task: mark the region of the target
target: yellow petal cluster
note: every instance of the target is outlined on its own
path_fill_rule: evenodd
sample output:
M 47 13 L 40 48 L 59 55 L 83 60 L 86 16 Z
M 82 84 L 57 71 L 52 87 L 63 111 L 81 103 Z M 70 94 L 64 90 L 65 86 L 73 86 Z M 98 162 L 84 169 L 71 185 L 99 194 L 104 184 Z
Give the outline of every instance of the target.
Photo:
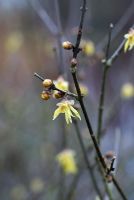
M 59 78 L 58 76 L 58 79 L 54 81 L 55 86 L 59 89 L 66 91 L 69 89 L 69 83 L 66 81 L 64 79 L 61 75 Z
M 122 86 L 121 91 L 121 97 L 127 99 L 134 97 L 134 85 L 130 83 L 126 83 Z
M 82 40 L 81 42 L 81 46 L 83 51 L 87 56 L 91 56 L 94 55 L 95 51 L 95 46 L 93 42 L 89 40 Z
M 53 120 L 55 120 L 59 115 L 60 114 L 62 113 L 65 114 L 65 119 L 67 123 L 67 124 L 72 123 L 72 117 L 76 117 L 80 119 L 81 121 L 81 118 L 77 110 L 73 107 L 74 103 L 74 100 L 64 100 L 57 104 L 58 107 L 55 111 L 53 116 Z
M 130 31 L 126 34 L 124 36 L 126 40 L 125 44 L 124 45 L 124 52 L 128 52 L 127 51 L 132 49 L 134 46 L 134 29 L 130 29 Z
M 75 153 L 74 151 L 70 149 L 67 149 L 59 153 L 56 157 L 56 159 L 61 167 L 65 174 L 76 174 L 78 170 L 77 167 L 75 160 Z

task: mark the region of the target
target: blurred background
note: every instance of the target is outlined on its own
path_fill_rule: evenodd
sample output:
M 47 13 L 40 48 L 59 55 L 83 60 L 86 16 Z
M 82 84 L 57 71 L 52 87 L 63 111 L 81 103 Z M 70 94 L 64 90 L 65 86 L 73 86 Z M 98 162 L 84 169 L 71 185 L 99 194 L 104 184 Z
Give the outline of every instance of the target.
M 63 134 L 66 134 L 66 148 L 72 149 L 76 151 L 76 159 L 78 163 L 81 156 L 81 151 L 73 125 L 66 127 L 66 133 L 63 133 L 61 126 L 62 115 L 57 120 L 52 121 L 53 112 L 56 108 L 57 100 L 41 101 L 40 94 L 43 90 L 41 82 L 34 77 L 34 72 L 36 71 L 45 78 L 57 79 L 59 75 L 59 70 L 65 69 L 67 74 L 70 74 L 69 65 L 71 54 L 63 50 L 63 65 L 62 67 L 58 57 L 58 41 L 66 39 L 75 42 L 81 12 L 79 8 L 83 4 L 81 0 L 14 0 L 0 0 L 0 95 L 0 199 L 5 200 L 36 200 L 49 200 L 62 199 L 59 194 L 60 187 L 60 171 L 55 156 L 63 149 L 62 144 Z M 107 79 L 104 119 L 104 131 L 105 135 L 102 139 L 101 148 L 103 154 L 112 149 L 117 155 L 117 162 L 116 175 L 129 200 L 134 200 L 134 147 L 133 143 L 134 117 L 134 100 L 133 95 L 129 95 L 127 98 L 121 95 L 121 89 L 124 84 L 128 83 L 134 85 L 134 67 L 133 69 L 134 58 L 133 51 L 121 54 L 109 71 Z M 83 41 L 91 43 L 91 52 L 83 52 L 79 57 L 79 79 L 89 89 L 89 96 L 84 98 L 95 133 L 97 129 L 97 114 L 103 66 L 100 60 L 104 57 L 107 41 L 108 28 L 110 23 L 114 24 L 110 54 L 116 49 L 133 23 L 134 15 L 133 11 L 134 5 L 134 0 L 115 0 L 111 1 L 101 0 L 87 0 L 88 8 L 85 20 L 83 34 Z M 96 196 L 85 166 L 79 177 L 71 199 L 78 200 L 96 199 Z M 91 143 L 83 117 L 79 124 L 85 144 L 87 146 Z M 64 195 L 69 191 L 70 185 L 75 177 L 72 175 L 68 175 L 65 180 Z M 120 198 L 115 189 L 113 189 L 116 199 Z M 93 159 L 89 156 L 91 163 Z

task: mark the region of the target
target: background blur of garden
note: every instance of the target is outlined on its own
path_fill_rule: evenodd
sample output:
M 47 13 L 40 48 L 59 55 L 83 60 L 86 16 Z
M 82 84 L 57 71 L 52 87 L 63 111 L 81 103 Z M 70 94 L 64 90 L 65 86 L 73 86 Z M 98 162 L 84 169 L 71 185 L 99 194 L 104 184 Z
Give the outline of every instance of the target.
M 40 17 L 38 11 L 38 4 L 47 12 L 52 20 L 56 24 L 55 0 L 35 0 L 16 0 L 0 0 L 0 104 L 0 200 L 56 200 L 60 185 L 59 180 L 60 172 L 55 157 L 61 150 L 61 145 L 62 135 L 60 125 L 61 116 L 52 122 L 53 113 L 56 108 L 57 100 L 51 100 L 43 102 L 40 98 L 40 94 L 42 91 L 42 83 L 34 77 L 34 72 L 37 72 L 44 77 L 55 80 L 58 76 L 58 60 L 53 49 L 57 47 L 57 39 Z M 121 97 L 120 92 L 123 84 L 128 83 L 134 84 L 134 51 L 121 54 L 109 71 L 107 80 L 105 105 L 104 122 L 105 135 L 102 140 L 101 147 L 103 154 L 110 150 L 118 151 L 116 175 L 129 200 L 134 200 L 134 98 L 125 98 Z M 115 24 L 115 30 L 112 31 L 116 36 L 112 41 L 110 54 L 115 50 L 133 23 L 134 15 L 133 11 L 134 5 L 134 0 L 114 0 L 110 1 L 102 0 L 87 0 L 88 4 L 88 8 L 84 25 L 83 39 L 94 43 L 96 50 L 96 55 L 92 56 L 80 54 L 79 59 L 79 79 L 89 88 L 89 96 L 84 98 L 94 131 L 96 131 L 98 100 L 99 102 L 100 86 L 103 67 L 101 61 L 105 51 L 106 42 L 104 39 L 108 32 L 109 22 Z M 76 32 L 80 17 L 80 12 L 81 0 L 59 0 L 60 12 L 63 36 L 74 43 L 76 37 Z M 74 200 L 83 200 L 94 199 L 94 191 L 88 175 L 85 167 L 80 177 L 75 191 Z M 76 151 L 76 159 L 78 162 L 81 152 L 73 125 L 66 126 L 67 147 Z M 88 147 L 90 141 L 85 123 L 83 119 L 79 123 L 85 143 Z M 66 63 L 65 66 L 69 74 L 69 67 L 70 53 L 64 51 Z M 74 176 L 70 175 L 66 177 L 66 192 Z M 113 112 L 110 121 L 106 122 L 107 117 L 111 108 Z M 115 197 L 117 195 L 114 188 Z

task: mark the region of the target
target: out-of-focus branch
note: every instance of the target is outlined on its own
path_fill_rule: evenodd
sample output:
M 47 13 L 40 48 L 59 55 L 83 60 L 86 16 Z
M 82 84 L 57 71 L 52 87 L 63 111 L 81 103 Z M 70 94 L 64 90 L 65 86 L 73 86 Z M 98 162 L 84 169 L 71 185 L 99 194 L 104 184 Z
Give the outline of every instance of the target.
M 98 114 L 97 129 L 97 134 L 98 144 L 100 144 L 101 133 L 103 118 L 104 103 L 105 93 L 106 80 L 108 68 L 107 63 L 106 65 L 109 55 L 109 53 L 111 41 L 111 37 L 113 26 L 114 25 L 110 24 L 109 29 L 108 41 L 106 51 L 105 60 L 103 72 L 102 79 L 101 87 L 100 92 L 101 90 L 100 94 L 99 105 L 98 110 Z
M 115 25 L 114 28 L 114 29 L 112 33 L 111 40 L 112 42 L 122 30 L 126 24 L 127 24 L 129 20 L 132 16 L 134 12 L 133 13 L 134 8 L 133 10 L 134 6 L 134 1 L 132 0 L 132 2 L 128 8 L 125 13 Z M 97 50 L 101 50 L 104 49 L 107 44 L 107 34 L 96 47 Z
M 33 8 L 38 15 L 41 19 L 43 22 L 47 27 L 52 34 L 55 35 L 59 34 L 59 32 L 58 28 L 48 14 L 44 8 L 42 8 L 42 6 L 39 1 L 35 0 L 30 0 L 30 2 Z
M 88 159 L 87 153 L 86 151 L 86 147 L 85 149 L 83 141 L 78 124 L 76 120 L 73 121 L 73 122 L 76 132 L 78 138 L 82 151 L 85 162 L 90 176 L 95 189 L 97 193 L 101 200 L 103 200 L 103 196 L 102 195 L 99 187 L 98 186 L 96 177 L 95 177 L 93 169 Z
M 60 76 L 62 74 L 64 74 L 64 77 L 66 73 L 65 72 L 65 68 L 64 55 L 63 51 L 62 44 L 64 38 L 63 37 L 61 21 L 60 14 L 59 4 L 58 0 L 54 0 L 55 7 L 56 13 L 56 18 L 58 30 L 58 33 L 56 37 L 57 37 L 58 49 L 57 49 L 59 56 L 59 60 L 58 64 L 59 72 Z

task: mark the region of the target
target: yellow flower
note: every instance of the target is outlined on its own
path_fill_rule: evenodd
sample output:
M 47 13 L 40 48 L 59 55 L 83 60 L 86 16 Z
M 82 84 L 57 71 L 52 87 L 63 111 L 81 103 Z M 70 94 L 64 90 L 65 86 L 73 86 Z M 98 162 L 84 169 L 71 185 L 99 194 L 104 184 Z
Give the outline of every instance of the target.
M 81 93 L 83 96 L 87 96 L 89 93 L 88 88 L 85 84 L 81 83 L 79 84 L 81 92 Z M 76 88 L 74 90 L 76 93 Z
M 59 153 L 56 157 L 56 159 L 63 170 L 65 174 L 76 174 L 78 170 L 76 165 L 75 158 L 75 152 L 73 150 L 67 149 Z
M 5 44 L 5 48 L 8 52 L 9 53 L 13 53 L 18 51 L 22 45 L 23 43 L 23 34 L 22 36 L 21 32 L 14 32 L 12 33 L 8 36 L 6 41 Z
M 81 121 L 81 118 L 77 110 L 73 107 L 74 103 L 74 100 L 64 100 L 57 104 L 58 107 L 55 111 L 53 116 L 53 120 L 54 120 L 60 115 L 58 114 L 64 113 L 65 115 L 65 117 L 67 124 L 72 123 L 72 117 L 76 117 L 80 119 Z
M 38 177 L 35 178 L 31 181 L 30 186 L 31 191 L 35 193 L 39 193 L 43 191 L 44 189 L 44 183 L 42 179 Z
M 58 78 L 58 79 L 54 81 L 55 86 L 59 89 L 66 91 L 68 90 L 69 84 L 67 81 L 66 82 L 62 76 L 61 76 L 59 77 Z
M 134 29 L 130 29 L 130 31 L 126 34 L 124 36 L 126 39 L 126 41 L 124 45 L 124 52 L 127 52 L 127 50 L 131 50 L 134 46 Z
M 130 83 L 126 83 L 122 86 L 121 91 L 121 97 L 127 99 L 134 97 L 134 86 Z
M 82 40 L 81 43 L 82 48 L 84 53 L 88 56 L 90 56 L 94 55 L 95 51 L 95 47 L 93 42 L 89 40 L 85 41 L 87 40 Z

